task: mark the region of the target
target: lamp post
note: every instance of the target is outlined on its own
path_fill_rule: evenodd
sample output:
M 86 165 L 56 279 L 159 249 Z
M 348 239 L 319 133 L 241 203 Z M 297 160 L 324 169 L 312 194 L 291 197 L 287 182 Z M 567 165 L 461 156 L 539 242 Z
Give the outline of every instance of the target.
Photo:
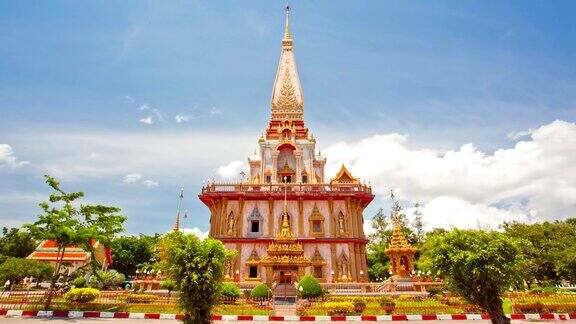
M 239 282 L 240 277 L 239 274 L 239 270 L 236 270 L 235 273 L 235 281 L 238 282 Z
M 364 282 L 364 277 L 363 279 L 364 274 L 363 270 L 360 270 L 359 272 L 360 278 L 360 282 Z

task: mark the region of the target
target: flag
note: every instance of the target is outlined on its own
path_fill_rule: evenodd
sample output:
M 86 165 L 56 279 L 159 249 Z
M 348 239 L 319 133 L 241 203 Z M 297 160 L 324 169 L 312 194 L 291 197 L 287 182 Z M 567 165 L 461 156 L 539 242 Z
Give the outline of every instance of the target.
M 184 198 L 184 191 L 182 188 L 179 198 L 182 199 Z

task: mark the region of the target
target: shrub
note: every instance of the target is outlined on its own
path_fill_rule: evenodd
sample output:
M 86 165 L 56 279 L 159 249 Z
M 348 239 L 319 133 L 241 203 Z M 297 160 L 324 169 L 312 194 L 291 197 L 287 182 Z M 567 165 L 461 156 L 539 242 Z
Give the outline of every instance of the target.
M 530 291 L 531 293 L 536 294 L 552 294 L 557 292 L 558 290 L 558 288 L 549 286 L 535 286 L 530 289 Z
M 69 302 L 80 303 L 87 303 L 92 301 L 96 299 L 100 295 L 100 291 L 96 289 L 92 288 L 73 288 L 64 295 L 64 299 Z
M 170 297 L 172 291 L 177 289 L 177 285 L 175 281 L 171 280 L 165 280 L 161 282 L 161 287 L 162 289 L 166 289 L 168 292 L 168 297 Z
M 116 288 L 120 285 L 124 283 L 125 280 L 125 276 L 115 270 L 111 270 L 107 271 L 98 270 L 96 273 L 91 276 L 89 282 L 91 287 L 101 289 L 105 289 Z
M 443 295 L 444 289 L 442 286 L 429 286 L 431 287 L 427 287 L 427 291 L 429 294 L 429 296 Z
M 389 296 L 382 296 L 379 300 L 379 305 L 385 310 L 386 314 L 391 314 L 393 311 L 395 307 L 395 303 L 394 299 Z
M 320 284 L 317 279 L 311 276 L 307 275 L 302 277 L 298 284 L 298 287 L 302 287 L 302 290 L 298 292 L 301 298 L 313 298 L 323 296 L 324 292 Z
M 241 293 L 239 288 L 236 284 L 228 282 L 222 284 L 221 291 L 221 295 L 225 297 L 233 298 L 237 298 L 240 297 Z
M 266 298 L 270 296 L 271 292 L 270 288 L 265 284 L 259 284 L 251 290 L 250 295 L 251 298 Z
M 128 296 L 127 301 L 127 302 L 132 303 L 144 303 L 144 304 L 153 302 L 159 299 L 160 298 L 156 295 L 148 294 L 132 294 Z
M 355 298 L 353 302 L 355 312 L 361 313 L 365 310 L 366 306 L 366 302 L 363 299 L 359 298 Z
M 82 288 L 86 287 L 86 279 L 82 276 L 80 276 L 72 280 L 71 284 L 76 288 Z
M 382 307 L 390 306 L 394 306 L 395 304 L 395 302 L 393 298 L 389 296 L 381 296 L 379 300 L 379 305 Z
M 324 302 L 323 306 L 329 316 L 336 315 L 348 315 L 353 313 L 354 311 L 354 304 L 351 302 Z

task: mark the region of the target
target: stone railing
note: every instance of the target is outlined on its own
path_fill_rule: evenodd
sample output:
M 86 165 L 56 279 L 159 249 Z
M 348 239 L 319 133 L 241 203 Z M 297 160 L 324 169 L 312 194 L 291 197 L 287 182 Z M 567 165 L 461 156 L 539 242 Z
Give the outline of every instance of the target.
M 400 282 L 388 283 L 380 282 L 358 283 L 345 283 L 341 282 L 331 283 L 321 283 L 323 288 L 333 294 L 349 295 L 358 294 L 375 294 L 375 295 L 387 293 L 398 294 L 408 291 L 426 293 L 427 287 L 438 286 L 442 285 L 442 282 L 431 282 L 427 281 L 425 282 L 411 282 L 408 287 L 407 283 Z
M 363 192 L 368 194 L 372 194 L 372 188 L 365 184 L 302 184 L 290 183 L 286 184 L 282 183 L 266 184 L 234 183 L 210 183 L 202 188 L 201 194 L 228 192 L 272 192 L 283 193 L 285 189 L 289 192 L 314 192 L 323 193 L 338 192 L 342 193 L 351 192 Z

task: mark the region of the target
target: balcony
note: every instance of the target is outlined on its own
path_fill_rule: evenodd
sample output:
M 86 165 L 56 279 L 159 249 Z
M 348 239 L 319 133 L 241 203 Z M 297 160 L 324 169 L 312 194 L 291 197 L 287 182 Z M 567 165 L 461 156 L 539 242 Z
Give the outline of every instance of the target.
M 285 191 L 292 194 L 297 193 L 362 193 L 370 195 L 372 194 L 372 188 L 365 184 L 303 184 L 289 183 L 261 184 L 239 183 L 210 183 L 202 188 L 201 195 L 216 193 L 221 193 L 234 192 L 238 193 L 242 192 L 249 193 L 261 193 L 263 192 L 279 194 Z

